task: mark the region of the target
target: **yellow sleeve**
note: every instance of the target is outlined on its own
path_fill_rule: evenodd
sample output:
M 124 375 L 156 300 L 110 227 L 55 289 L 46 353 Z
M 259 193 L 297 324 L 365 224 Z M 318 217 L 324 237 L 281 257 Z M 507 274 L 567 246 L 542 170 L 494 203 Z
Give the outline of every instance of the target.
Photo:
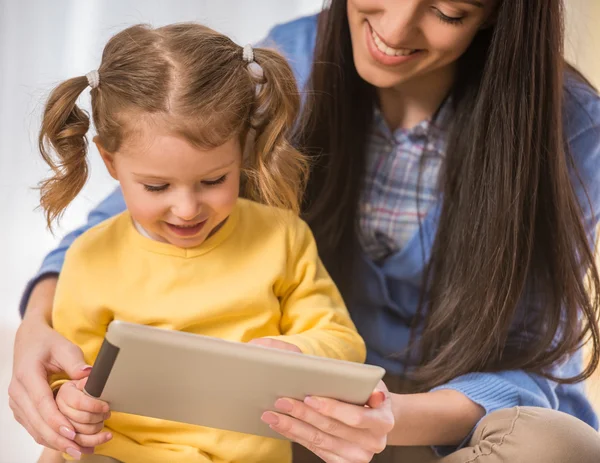
M 319 258 L 315 240 L 307 224 L 302 220 L 295 218 L 288 254 L 288 272 L 276 288 L 277 294 L 281 302 L 282 317 L 280 325 L 283 336 L 274 337 L 297 346 L 306 354 L 359 362 L 365 362 L 366 350 L 364 342 L 356 330 L 340 294 L 336 286 Z
M 106 309 L 98 298 L 107 288 L 102 288 L 103 280 L 91 272 L 90 255 L 80 247 L 76 241 L 66 255 L 64 265 L 59 276 L 52 314 L 53 327 L 59 333 L 82 349 L 86 364 L 93 365 L 105 335 L 108 325 L 112 319 L 112 314 Z M 58 389 L 68 378 L 63 374 L 50 377 L 50 384 L 53 390 Z

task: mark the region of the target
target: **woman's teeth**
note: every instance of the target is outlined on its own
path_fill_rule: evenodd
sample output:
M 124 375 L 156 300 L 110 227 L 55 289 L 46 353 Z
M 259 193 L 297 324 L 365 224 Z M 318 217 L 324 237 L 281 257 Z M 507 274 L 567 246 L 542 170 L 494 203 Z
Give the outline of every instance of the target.
M 373 29 L 372 32 L 372 36 L 375 44 L 379 51 L 389 56 L 406 56 L 410 55 L 417 50 L 411 49 L 398 49 L 392 48 L 386 45 L 376 33 Z

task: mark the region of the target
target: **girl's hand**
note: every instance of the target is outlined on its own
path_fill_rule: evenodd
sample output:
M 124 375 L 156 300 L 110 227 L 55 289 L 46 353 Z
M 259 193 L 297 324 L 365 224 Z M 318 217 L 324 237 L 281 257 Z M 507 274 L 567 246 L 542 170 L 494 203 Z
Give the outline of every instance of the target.
M 104 425 L 104 421 L 110 417 L 109 407 L 107 403 L 87 395 L 83 391 L 87 378 L 76 381 L 70 381 L 62 385 L 59 390 L 56 398 L 56 402 L 59 410 L 63 415 L 67 417 L 72 424 L 77 434 L 75 441 L 80 445 L 86 447 L 93 447 L 108 442 L 112 437 L 111 433 L 102 432 Z
M 300 349 L 295 345 L 277 339 L 265 338 L 258 338 L 250 341 L 249 340 L 249 344 L 253 344 L 258 345 L 265 347 L 277 349 L 290 351 L 298 353 L 302 353 Z
M 261 418 L 273 430 L 307 448 L 328 463 L 370 462 L 375 454 L 381 453 L 386 447 L 388 433 L 395 427 L 390 395 L 384 383 L 380 382 L 368 401 L 367 405 L 363 407 L 344 403 L 331 399 L 308 397 L 303 402 L 290 399 L 279 399 L 274 407 L 282 413 L 265 412 Z

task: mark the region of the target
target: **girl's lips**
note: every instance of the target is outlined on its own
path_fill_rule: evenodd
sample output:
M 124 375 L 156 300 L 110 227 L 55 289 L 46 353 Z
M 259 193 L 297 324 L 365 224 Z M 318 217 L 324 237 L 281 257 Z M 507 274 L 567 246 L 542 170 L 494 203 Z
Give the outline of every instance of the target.
M 207 221 L 205 220 L 193 226 L 180 226 L 168 223 L 166 223 L 171 232 L 179 236 L 184 237 L 192 237 L 198 234 L 203 228 Z

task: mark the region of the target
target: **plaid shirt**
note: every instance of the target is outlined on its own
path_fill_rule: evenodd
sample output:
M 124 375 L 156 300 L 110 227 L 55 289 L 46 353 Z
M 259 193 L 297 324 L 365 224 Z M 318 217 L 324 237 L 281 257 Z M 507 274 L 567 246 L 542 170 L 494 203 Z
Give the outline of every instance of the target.
M 420 223 L 438 199 L 438 179 L 445 152 L 445 142 L 444 131 L 438 126 L 427 119 L 411 129 L 398 129 L 391 132 L 380 111 L 376 109 L 371 133 L 367 147 L 367 163 L 363 189 L 359 203 L 358 226 L 359 241 L 367 255 L 376 262 L 381 261 L 389 256 L 398 252 L 417 234 Z M 442 108 L 438 120 L 445 120 L 447 111 L 447 103 Z

